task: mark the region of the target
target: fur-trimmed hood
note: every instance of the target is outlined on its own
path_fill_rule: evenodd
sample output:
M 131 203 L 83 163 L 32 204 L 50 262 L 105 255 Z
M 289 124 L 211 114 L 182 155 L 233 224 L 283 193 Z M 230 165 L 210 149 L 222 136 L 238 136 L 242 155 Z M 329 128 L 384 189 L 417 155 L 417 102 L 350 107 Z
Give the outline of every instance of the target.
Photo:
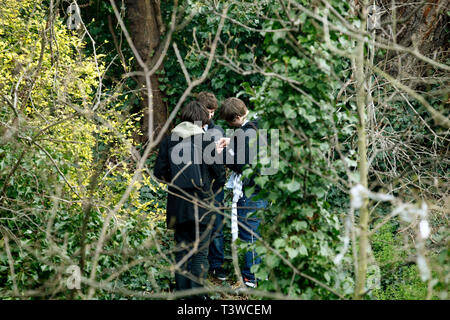
M 185 138 L 195 135 L 204 133 L 204 131 L 199 126 L 194 124 L 194 123 L 186 121 L 179 123 L 172 131 L 172 134 L 175 134 L 184 139 Z

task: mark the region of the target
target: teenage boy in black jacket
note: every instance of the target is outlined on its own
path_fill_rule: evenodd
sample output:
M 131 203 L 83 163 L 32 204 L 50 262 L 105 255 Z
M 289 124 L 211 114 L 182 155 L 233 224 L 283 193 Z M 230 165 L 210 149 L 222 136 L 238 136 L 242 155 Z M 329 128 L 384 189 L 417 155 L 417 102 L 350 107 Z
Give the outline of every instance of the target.
M 223 152 L 223 159 L 225 166 L 229 168 L 238 175 L 242 174 L 245 167 L 254 162 L 259 147 L 257 142 L 258 136 L 258 120 L 251 121 L 247 120 L 248 110 L 244 102 L 237 98 L 228 98 L 223 103 L 221 110 L 221 118 L 227 121 L 229 125 L 238 128 L 235 133 L 231 138 L 224 138 L 219 141 L 218 152 Z M 244 242 L 252 243 L 256 241 L 256 235 L 259 236 L 258 228 L 261 221 L 259 218 L 253 217 L 249 218 L 248 215 L 258 209 L 267 208 L 268 201 L 263 199 L 257 200 L 254 199 L 260 190 L 259 186 L 254 183 L 254 176 L 251 177 L 244 179 L 238 189 L 243 191 L 250 186 L 254 188 L 253 194 L 248 197 L 243 193 L 237 203 L 237 212 L 238 220 L 244 227 L 239 226 L 239 236 Z M 244 284 L 250 287 L 255 288 L 257 284 L 254 274 L 250 270 L 253 265 L 259 264 L 261 260 L 254 251 L 250 250 L 245 253 L 245 264 L 242 270 Z
M 224 218 L 223 209 L 221 213 L 215 212 L 215 220 L 213 226 L 208 257 L 210 274 L 217 279 L 223 281 L 227 279 L 227 275 L 222 266 L 224 262 L 224 237 L 223 232 Z M 222 128 L 214 123 L 213 119 L 214 114 L 218 107 L 217 99 L 214 94 L 207 92 L 200 92 L 197 96 L 197 101 L 208 109 L 210 122 L 204 127 L 207 136 L 215 142 L 224 136 L 224 132 Z M 224 185 L 225 178 L 216 180 L 213 184 L 212 189 L 215 195 L 215 203 L 217 207 L 223 207 L 224 193 Z M 225 170 L 223 170 L 223 174 L 225 174 Z
M 204 187 L 179 188 L 176 184 L 182 173 L 191 172 L 185 167 L 185 171 L 171 172 L 177 168 L 173 165 L 176 157 L 180 155 L 180 143 L 188 143 L 189 149 L 199 147 L 195 150 L 201 150 L 203 157 L 210 142 L 205 140 L 202 127 L 209 122 L 209 113 L 202 105 L 194 101 L 184 106 L 181 112 L 181 118 L 182 122 L 173 129 L 170 136 L 165 137 L 161 143 L 159 152 L 154 169 L 155 177 L 169 184 L 166 214 L 167 226 L 174 229 L 174 235 L 176 246 L 175 258 L 177 264 L 181 263 L 181 271 L 175 271 L 176 290 L 184 290 L 203 286 L 203 282 L 206 277 L 209 268 L 207 258 L 211 232 L 210 220 L 213 211 L 200 205 L 198 201 L 207 202 L 210 206 L 214 206 L 214 195 L 211 191 L 211 186 L 214 181 L 222 179 L 220 183 L 224 183 L 223 165 L 206 164 L 202 157 L 199 169 Z M 193 251 L 195 244 L 198 244 L 198 249 Z M 189 182 L 194 178 L 188 177 Z M 183 155 L 186 149 L 182 149 Z

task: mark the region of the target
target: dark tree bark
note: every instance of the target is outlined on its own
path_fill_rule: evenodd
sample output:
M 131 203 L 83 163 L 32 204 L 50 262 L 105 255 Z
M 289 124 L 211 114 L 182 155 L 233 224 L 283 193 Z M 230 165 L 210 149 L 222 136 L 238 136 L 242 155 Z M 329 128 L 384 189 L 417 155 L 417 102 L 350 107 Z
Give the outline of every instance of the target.
M 418 3 L 417 1 L 405 0 L 401 1 L 397 0 L 397 4 L 402 4 L 398 9 L 398 19 L 403 22 L 399 24 L 398 43 L 404 46 L 410 46 L 414 40 L 417 46 L 423 55 L 429 56 L 435 53 L 442 53 L 446 48 L 448 51 L 448 31 L 445 29 L 449 21 L 449 17 L 446 13 L 449 9 L 449 4 L 448 0 L 429 0 Z
M 384 16 L 383 27 L 386 31 L 388 24 L 391 29 L 390 33 L 395 32 L 396 36 L 395 40 L 399 44 L 405 47 L 416 46 L 421 54 L 437 61 L 444 62 L 448 56 L 450 35 L 447 29 L 450 19 L 447 13 L 450 8 L 449 0 L 425 0 L 421 1 L 413 0 L 382 0 L 381 5 L 385 10 L 387 14 Z M 427 71 L 433 68 L 430 64 L 425 63 L 413 56 L 408 54 L 400 54 L 395 52 L 391 52 L 387 70 L 393 75 L 398 75 L 399 73 L 408 74 L 417 78 L 427 75 Z M 401 69 L 399 71 L 398 56 L 402 58 Z M 411 87 L 415 88 L 420 83 L 411 83 Z M 395 12 L 392 10 L 395 5 Z M 393 21 L 397 22 L 394 26 Z
M 128 28 L 134 44 L 144 62 L 150 67 L 158 57 L 154 57 L 154 53 L 159 51 L 157 49 L 161 42 L 161 36 L 165 31 L 160 8 L 160 0 L 126 0 L 127 15 L 129 22 Z M 164 96 L 159 87 L 159 80 L 156 73 L 151 76 L 151 82 L 153 98 L 153 137 L 157 136 L 168 117 L 168 110 L 167 105 L 163 100 Z M 142 130 L 145 138 L 148 139 L 149 118 L 148 109 L 148 98 L 145 77 L 138 77 L 138 87 L 142 98 L 141 107 L 144 111 L 144 117 L 142 126 Z M 162 70 L 164 66 L 161 65 L 158 71 Z M 140 69 L 139 64 L 135 67 Z

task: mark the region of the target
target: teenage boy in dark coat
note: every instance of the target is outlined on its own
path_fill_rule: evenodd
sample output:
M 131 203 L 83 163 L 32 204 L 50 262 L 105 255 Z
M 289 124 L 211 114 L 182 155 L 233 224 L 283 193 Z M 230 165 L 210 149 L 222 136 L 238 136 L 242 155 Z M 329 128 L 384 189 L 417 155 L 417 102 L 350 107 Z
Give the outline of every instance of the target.
M 217 151 L 223 153 L 223 159 L 225 166 L 231 169 L 235 174 L 240 175 L 246 166 L 252 163 L 255 159 L 259 146 L 255 143 L 257 138 L 258 120 L 249 121 L 247 118 L 249 112 L 244 102 L 237 98 L 228 98 L 223 103 L 221 110 L 221 118 L 227 121 L 230 126 L 238 128 L 235 133 L 231 138 L 222 138 L 219 142 Z M 254 188 L 253 194 L 247 197 L 244 191 L 237 203 L 237 214 L 239 223 L 245 227 L 239 226 L 239 237 L 245 242 L 252 243 L 256 241 L 256 236 L 259 236 L 258 228 L 260 223 L 260 219 L 255 217 L 248 217 L 248 215 L 258 209 L 266 208 L 268 204 L 266 199 L 254 200 L 261 188 L 254 181 L 254 175 L 250 178 L 243 179 L 238 189 L 243 191 L 247 188 L 252 187 Z M 255 288 L 257 284 L 254 274 L 250 270 L 252 266 L 261 262 L 261 260 L 252 249 L 245 253 L 245 264 L 242 270 L 243 281 L 246 286 Z
M 211 232 L 210 220 L 213 210 L 207 209 L 214 206 L 214 195 L 211 191 L 211 186 L 215 180 L 222 179 L 220 183 L 224 184 L 223 165 L 206 164 L 203 158 L 200 164 L 203 187 L 181 188 L 177 187 L 175 183 L 183 171 L 172 172 L 174 158 L 179 155 L 178 143 L 189 141 L 189 145 L 195 144 L 202 152 L 202 157 L 210 142 L 203 139 L 204 132 L 201 127 L 209 122 L 209 115 L 207 109 L 195 101 L 184 106 L 181 112 L 181 118 L 182 122 L 173 129 L 170 136 L 165 137 L 161 143 L 159 152 L 154 169 L 155 177 L 169 184 L 168 188 L 167 209 L 167 226 L 174 229 L 174 235 L 176 246 L 175 258 L 177 264 L 181 264 L 181 271 L 177 270 L 175 276 L 176 290 L 184 290 L 198 287 L 202 287 L 202 283 L 206 277 L 209 268 L 207 258 Z M 209 203 L 205 208 L 199 201 Z
M 227 275 L 223 268 L 224 258 L 224 237 L 223 232 L 224 218 L 223 209 L 221 213 L 216 212 L 212 231 L 211 240 L 208 257 L 210 274 L 217 279 L 222 281 L 227 279 Z M 204 129 L 207 137 L 215 142 L 219 141 L 224 136 L 224 132 L 222 128 L 214 123 L 213 119 L 214 114 L 218 107 L 217 99 L 214 94 L 207 92 L 200 92 L 197 96 L 197 101 L 205 107 L 206 107 L 209 113 L 209 124 L 205 125 Z M 224 179 L 216 180 L 212 187 L 212 189 L 215 195 L 215 203 L 217 207 L 223 207 L 224 193 L 224 185 L 221 181 L 225 181 L 225 177 L 222 178 Z M 223 170 L 223 174 L 225 175 L 225 170 Z

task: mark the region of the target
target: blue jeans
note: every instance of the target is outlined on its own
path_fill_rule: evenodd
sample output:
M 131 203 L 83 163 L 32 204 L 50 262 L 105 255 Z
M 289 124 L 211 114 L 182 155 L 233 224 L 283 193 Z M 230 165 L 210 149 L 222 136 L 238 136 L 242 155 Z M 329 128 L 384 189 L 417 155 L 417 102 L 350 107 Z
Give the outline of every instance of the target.
M 215 220 L 212 230 L 211 238 L 211 242 L 209 246 L 209 255 L 208 253 L 209 268 L 210 270 L 215 269 L 222 267 L 224 260 L 224 237 L 223 232 L 224 218 L 223 214 L 216 213 L 214 214 Z M 224 191 L 223 190 L 215 196 L 215 205 L 223 207 Z M 220 211 L 223 213 L 223 210 Z
M 249 243 L 254 243 L 256 239 L 255 235 L 259 236 L 260 235 L 258 230 L 261 220 L 254 216 L 248 217 L 249 214 L 257 210 L 266 208 L 268 204 L 267 200 L 264 199 L 252 201 L 253 196 L 249 199 L 244 194 L 237 204 L 237 211 L 239 227 L 239 238 L 243 241 Z M 250 271 L 252 266 L 261 262 L 261 258 L 257 256 L 255 250 L 248 250 L 245 254 L 245 264 L 241 271 L 243 276 L 244 277 L 250 280 L 255 280 L 254 274 Z

